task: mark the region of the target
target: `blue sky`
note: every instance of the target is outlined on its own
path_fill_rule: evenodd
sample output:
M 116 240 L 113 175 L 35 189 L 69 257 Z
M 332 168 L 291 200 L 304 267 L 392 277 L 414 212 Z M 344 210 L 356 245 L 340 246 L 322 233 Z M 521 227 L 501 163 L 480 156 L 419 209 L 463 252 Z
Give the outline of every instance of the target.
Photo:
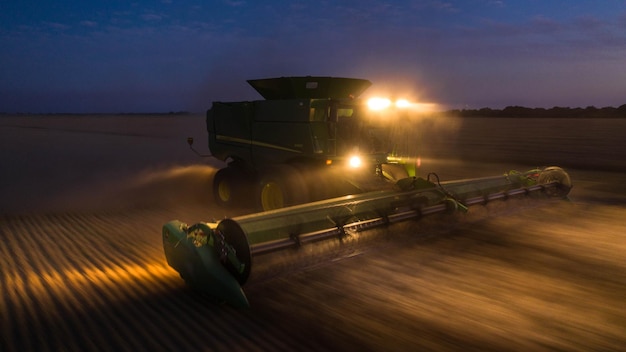
M 412 1 L 263 1 L 241 0 L 193 1 L 0 1 L 0 112 L 115 112 L 204 111 L 215 100 L 244 100 L 261 98 L 245 83 L 246 79 L 296 75 L 316 75 L 367 78 L 375 84 L 365 93 L 407 96 L 417 101 L 436 103 L 446 108 L 502 108 L 511 104 L 531 107 L 576 106 L 618 106 L 626 103 L 626 0 L 585 1 L 485 0 L 463 1 L 416 0 Z

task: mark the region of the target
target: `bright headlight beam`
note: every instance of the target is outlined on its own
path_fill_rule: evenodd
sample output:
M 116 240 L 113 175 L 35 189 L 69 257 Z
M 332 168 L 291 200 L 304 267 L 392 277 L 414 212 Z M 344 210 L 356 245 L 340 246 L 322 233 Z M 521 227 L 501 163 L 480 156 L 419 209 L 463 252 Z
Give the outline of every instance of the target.
M 404 99 L 400 99 L 395 102 L 395 106 L 398 108 L 407 108 L 411 106 L 411 104 L 408 100 Z
M 387 108 L 391 105 L 391 101 L 389 99 L 383 98 L 370 98 L 367 103 L 369 108 L 372 110 L 382 110 Z
M 357 168 L 361 166 L 362 162 L 360 157 L 358 156 L 352 156 L 349 160 L 349 166 L 353 168 Z

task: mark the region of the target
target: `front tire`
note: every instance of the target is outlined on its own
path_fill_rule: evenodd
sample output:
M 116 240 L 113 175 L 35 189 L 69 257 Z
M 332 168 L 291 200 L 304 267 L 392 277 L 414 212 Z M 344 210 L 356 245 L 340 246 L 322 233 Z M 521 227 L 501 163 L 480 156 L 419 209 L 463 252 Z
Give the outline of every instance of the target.
M 258 208 L 263 211 L 267 211 L 307 202 L 309 198 L 308 188 L 301 173 L 296 168 L 286 165 L 280 165 L 264 172 L 259 180 L 258 187 L 256 192 L 257 196 Z
M 242 200 L 246 187 L 245 188 L 246 183 L 244 175 L 238 170 L 232 167 L 227 167 L 217 171 L 213 179 L 213 185 L 212 187 L 214 199 L 219 206 L 232 206 L 236 203 Z

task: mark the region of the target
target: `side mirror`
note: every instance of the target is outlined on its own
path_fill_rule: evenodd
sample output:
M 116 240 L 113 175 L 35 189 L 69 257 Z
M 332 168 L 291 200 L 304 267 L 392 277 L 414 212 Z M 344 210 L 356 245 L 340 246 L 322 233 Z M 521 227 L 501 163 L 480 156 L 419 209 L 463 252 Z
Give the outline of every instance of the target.
M 211 156 L 210 154 L 206 154 L 206 155 L 201 154 L 192 147 L 194 140 L 192 137 L 188 137 L 187 139 L 187 143 L 188 143 L 191 150 L 196 154 L 201 157 L 207 157 Z

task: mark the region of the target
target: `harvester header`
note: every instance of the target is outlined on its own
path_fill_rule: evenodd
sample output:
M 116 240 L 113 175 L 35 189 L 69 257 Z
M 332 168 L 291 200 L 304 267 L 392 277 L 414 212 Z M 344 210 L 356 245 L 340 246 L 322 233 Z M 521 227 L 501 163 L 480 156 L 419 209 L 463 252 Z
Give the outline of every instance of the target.
M 535 194 L 562 198 L 566 197 L 572 186 L 569 175 L 559 167 L 541 168 L 522 173 L 513 171 L 500 176 L 445 182 L 440 182 L 436 174 L 430 174 L 427 179 L 411 177 L 399 181 L 395 190 L 384 190 L 346 196 L 222 220 L 216 224 L 203 222 L 190 226 L 178 220 L 171 221 L 163 226 L 162 235 L 164 249 L 168 264 L 175 269 L 190 286 L 234 307 L 248 307 L 249 303 L 242 287 L 248 280 L 255 266 L 255 260 L 262 255 L 291 248 L 296 250 L 319 241 L 357 236 L 362 231 L 406 220 L 417 219 L 434 214 L 459 211 L 466 212 L 470 206 Z

